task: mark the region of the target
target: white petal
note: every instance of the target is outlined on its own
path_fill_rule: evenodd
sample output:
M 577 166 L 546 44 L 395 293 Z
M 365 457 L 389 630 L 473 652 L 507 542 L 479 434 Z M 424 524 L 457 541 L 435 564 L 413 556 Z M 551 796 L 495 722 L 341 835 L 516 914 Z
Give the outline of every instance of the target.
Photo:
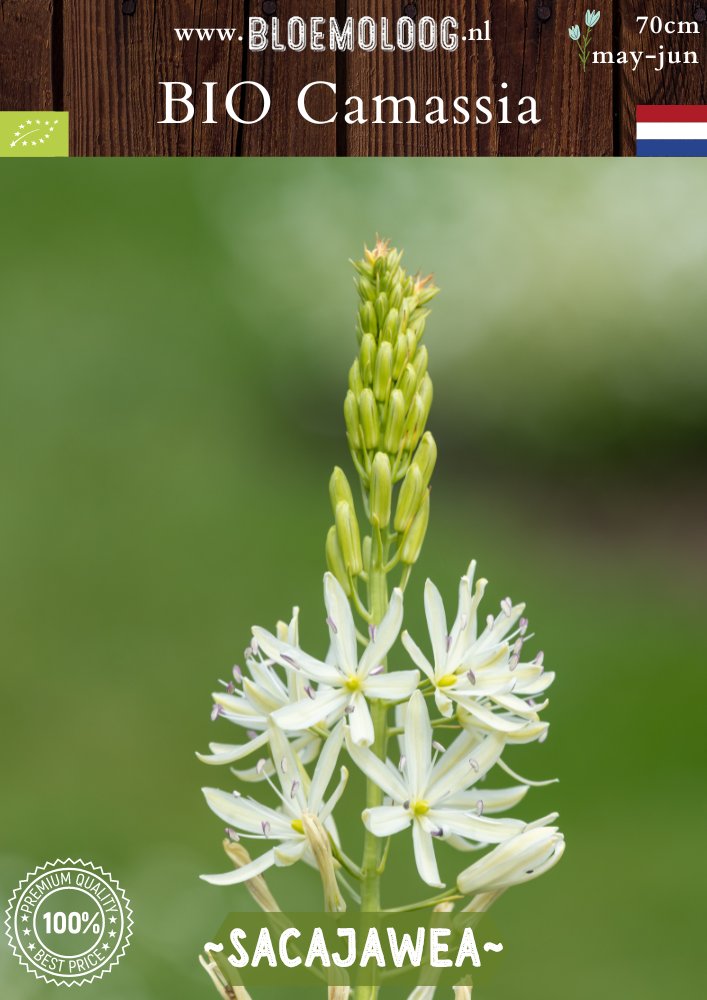
M 324 596 L 330 623 L 331 642 L 334 649 L 335 660 L 344 673 L 348 675 L 357 671 L 358 661 L 355 626 L 349 602 L 343 589 L 332 573 L 326 573 L 324 577 Z
M 503 751 L 504 739 L 496 733 L 491 733 L 479 745 L 469 744 L 463 738 L 471 734 L 463 734 L 457 738 L 433 769 L 426 795 L 428 801 L 432 803 L 443 800 L 446 794 L 453 794 L 471 786 L 490 770 Z M 449 754 L 452 762 L 451 767 L 445 759 Z
M 414 662 L 425 674 L 431 681 L 434 676 L 434 669 L 407 631 L 404 631 L 401 637 L 403 645 Z
M 277 776 L 285 801 L 289 803 L 296 803 L 300 811 L 306 808 L 307 798 L 302 784 L 298 760 L 289 742 L 282 731 L 274 722 L 270 721 L 268 727 L 268 732 L 270 741 L 271 753 Z M 291 794 L 294 787 L 294 796 Z
M 425 584 L 424 597 L 424 603 L 427 621 L 434 654 L 435 673 L 443 673 L 447 658 L 447 625 L 443 602 L 440 593 L 432 581 L 428 579 Z
M 406 713 L 405 728 L 405 751 L 407 774 L 407 783 L 413 798 L 423 798 L 426 787 L 431 763 L 432 730 L 424 695 L 419 691 L 415 691 L 411 696 Z
M 485 727 L 501 733 L 513 733 L 522 729 L 526 724 L 526 720 L 513 721 L 478 704 L 474 699 L 457 696 L 456 700 L 467 712 L 475 718 Z
M 501 812 L 514 807 L 522 800 L 528 791 L 528 785 L 520 785 L 502 789 L 486 789 L 474 788 L 468 791 L 458 793 L 446 799 L 444 803 L 445 808 L 474 809 L 481 801 L 483 814 Z
M 354 709 L 348 716 L 351 738 L 356 745 L 363 747 L 368 747 L 374 742 L 375 734 L 373 723 L 366 699 L 360 691 L 356 691 L 350 700 L 350 706 Z
M 339 687 L 317 693 L 314 699 L 307 697 L 292 705 L 285 706 L 273 713 L 272 718 L 278 726 L 285 730 L 296 731 L 307 729 L 321 722 L 329 716 L 338 712 L 342 712 L 349 699 L 347 692 Z
M 408 698 L 418 685 L 419 681 L 419 671 L 395 671 L 393 672 L 367 677 L 364 682 L 363 689 L 367 697 L 371 699 L 378 699 L 386 701 L 398 701 Z
M 230 885 L 240 883 L 248 880 L 260 874 L 275 863 L 274 850 L 271 849 L 259 857 L 248 864 L 229 872 L 213 875 L 205 875 L 199 876 L 205 881 L 217 885 Z
M 516 836 L 525 828 L 525 823 L 519 820 L 507 819 L 496 819 L 471 815 L 455 809 L 435 809 L 428 812 L 428 818 L 444 830 L 478 842 L 498 844 Z
M 274 849 L 275 864 L 282 867 L 292 865 L 301 859 L 307 849 L 307 840 L 304 838 L 293 839 L 283 843 Z
M 413 823 L 413 842 L 416 865 L 421 878 L 429 885 L 440 888 L 444 886 L 440 879 L 434 849 L 432 836 L 424 830 L 422 824 L 417 821 Z
M 453 703 L 449 696 L 441 691 L 443 690 L 436 686 L 434 694 L 436 705 L 441 715 L 448 718 L 452 716 L 454 708 Z
M 361 658 L 358 672 L 361 677 L 366 677 L 370 670 L 383 663 L 390 649 L 397 639 L 402 622 L 403 614 L 403 601 L 402 592 L 399 588 L 395 588 L 391 596 L 389 606 L 383 619 L 376 629 L 374 640 L 366 647 Z
M 262 833 L 262 822 L 269 823 L 273 830 L 281 829 L 288 826 L 282 815 L 275 811 L 250 799 L 242 797 L 236 797 L 219 789 L 209 788 L 203 788 L 202 790 L 209 808 L 226 823 L 230 824 L 247 833 Z
M 363 822 L 366 828 L 376 836 L 382 838 L 390 836 L 405 829 L 410 825 L 411 819 L 409 811 L 400 806 L 380 806 L 365 810 L 362 815 Z
M 340 674 L 331 666 L 312 657 L 299 648 L 283 642 L 262 628 L 254 627 L 252 631 L 260 649 L 287 669 L 299 668 L 310 678 L 317 682 L 329 685 L 335 684 L 341 680 Z
M 340 770 L 340 780 L 330 797 L 320 809 L 319 813 L 320 819 L 332 833 L 336 842 L 339 843 L 338 836 L 333 818 L 331 818 L 331 814 L 342 795 L 348 781 L 349 773 L 346 767 L 342 766 Z
M 339 723 L 332 733 L 326 738 L 313 774 L 308 796 L 308 810 L 314 813 L 319 813 L 325 793 L 333 774 L 340 752 L 343 739 L 343 723 Z
M 304 735 L 297 737 L 290 743 L 299 760 L 300 764 L 305 765 L 309 763 L 317 757 L 321 741 L 319 737 L 307 731 Z M 271 760 L 267 760 L 264 768 L 253 767 L 246 769 L 231 768 L 232 773 L 241 780 L 247 782 L 260 782 L 274 774 L 274 766 Z
M 362 772 L 369 777 L 388 795 L 399 804 L 408 799 L 408 792 L 398 772 L 389 761 L 385 763 L 369 750 L 357 746 L 352 740 L 350 734 L 347 734 L 347 748 L 353 760 Z
M 198 760 L 210 764 L 227 764 L 243 758 L 252 752 L 267 744 L 268 740 L 267 733 L 263 733 L 244 744 L 238 745 L 211 743 L 210 748 L 212 752 L 210 755 L 197 753 Z

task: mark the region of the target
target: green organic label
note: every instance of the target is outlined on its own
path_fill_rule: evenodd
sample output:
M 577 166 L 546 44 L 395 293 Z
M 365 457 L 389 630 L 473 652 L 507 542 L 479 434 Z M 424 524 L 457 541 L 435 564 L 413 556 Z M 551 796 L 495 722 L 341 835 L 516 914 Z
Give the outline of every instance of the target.
M 41 111 L 0 112 L 0 157 L 69 157 L 69 112 Z

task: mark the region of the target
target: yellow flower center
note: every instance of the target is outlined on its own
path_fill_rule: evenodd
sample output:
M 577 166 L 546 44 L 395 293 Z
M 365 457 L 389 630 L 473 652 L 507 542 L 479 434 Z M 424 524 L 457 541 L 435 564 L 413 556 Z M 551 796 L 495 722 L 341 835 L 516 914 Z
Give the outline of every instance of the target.
M 360 678 L 356 675 L 350 675 L 343 686 L 352 693 L 361 690 L 361 682 Z
M 428 803 L 424 800 L 416 800 L 411 803 L 411 808 L 413 815 L 418 816 L 423 816 L 428 813 L 430 808 Z
M 456 683 L 457 679 L 457 675 L 453 674 L 444 675 L 436 681 L 438 687 L 443 688 L 451 687 Z
M 300 819 L 296 819 L 291 822 L 291 826 L 293 830 L 300 834 L 304 834 L 304 827 L 302 822 Z

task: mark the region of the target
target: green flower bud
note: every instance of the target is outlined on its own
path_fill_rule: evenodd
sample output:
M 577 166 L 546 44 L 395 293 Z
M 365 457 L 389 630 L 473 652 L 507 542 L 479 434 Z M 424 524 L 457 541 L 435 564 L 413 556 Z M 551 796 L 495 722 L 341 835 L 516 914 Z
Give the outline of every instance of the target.
M 356 396 L 363 390 L 364 386 L 362 381 L 360 368 L 358 360 L 355 360 L 349 372 L 349 388 Z
M 368 535 L 363 538 L 362 545 L 362 554 L 364 569 L 367 573 L 370 569 L 371 563 L 372 541 L 372 537 Z
M 424 495 L 422 502 L 404 539 L 400 552 L 401 561 L 408 565 L 414 564 L 418 559 L 426 533 L 429 518 L 430 500 L 430 492 L 428 488 Z
M 336 504 L 335 519 L 338 541 L 346 568 L 351 575 L 355 576 L 361 573 L 363 568 L 359 528 L 354 509 L 347 501 L 343 500 Z
M 397 340 L 395 345 L 393 361 L 393 377 L 397 382 L 405 366 L 408 361 L 410 355 L 407 337 L 404 335 L 400 335 Z
M 381 401 L 385 400 L 389 392 L 392 374 L 393 356 L 393 351 L 392 344 L 387 341 L 382 341 L 378 349 L 374 373 L 373 384 L 373 391 L 377 400 Z
M 384 331 L 385 322 L 389 309 L 388 296 L 384 293 L 380 293 L 375 300 L 375 307 L 379 330 Z
M 338 540 L 336 527 L 332 525 L 328 532 L 325 545 L 327 567 L 334 575 L 348 596 L 350 595 L 351 591 L 349 580 L 340 546 Z
M 429 484 L 436 461 L 437 455 L 437 448 L 432 434 L 428 431 L 423 436 L 415 453 L 413 460 L 413 464 L 419 468 L 426 486 Z
M 416 346 L 422 337 L 425 327 L 426 319 L 429 314 L 427 311 L 420 311 L 413 317 L 412 317 L 408 326 L 408 331 L 413 334 L 415 341 Z
M 375 337 L 377 333 L 377 322 L 375 310 L 372 301 L 364 301 L 359 308 L 359 320 L 362 332 L 371 334 Z
M 407 364 L 398 382 L 398 388 L 402 391 L 407 405 L 409 406 L 413 398 L 417 386 L 418 378 L 417 372 L 412 364 Z
M 425 424 L 425 416 L 423 404 L 419 394 L 415 394 L 407 412 L 403 433 L 406 449 L 412 451 L 416 446 L 422 434 Z
M 335 467 L 331 475 L 329 483 L 329 493 L 333 511 L 335 512 L 339 502 L 343 501 L 349 504 L 353 510 L 355 509 L 352 492 L 347 478 L 343 470 L 339 467 Z
M 361 374 L 365 385 L 370 386 L 373 380 L 373 375 L 376 356 L 376 342 L 374 336 L 370 334 L 365 334 L 362 339 L 360 348 L 359 361 Z
M 368 450 L 375 449 L 378 445 L 380 431 L 377 405 L 373 393 L 370 389 L 364 389 L 359 396 L 359 418 L 362 431 L 363 442 Z
M 419 508 L 424 490 L 424 482 L 420 468 L 413 464 L 408 470 L 403 481 L 398 498 L 394 522 L 394 528 L 396 532 L 406 532 Z
M 363 276 L 358 280 L 357 285 L 360 297 L 364 300 L 374 301 L 376 296 L 376 291 L 375 286 L 365 277 Z
M 424 415 L 424 422 L 426 422 L 431 408 L 433 397 L 433 385 L 430 376 L 426 373 L 423 377 L 418 388 L 418 395 L 422 403 Z
M 397 339 L 398 333 L 398 320 L 399 316 L 397 308 L 391 308 L 387 315 L 381 338 L 393 342 Z
M 357 402 L 356 397 L 353 392 L 348 390 L 344 403 L 344 413 L 345 421 L 349 443 L 351 448 L 356 451 L 360 450 L 362 446 L 362 441 Z
M 419 384 L 427 371 L 428 359 L 428 353 L 427 348 L 423 345 L 416 352 L 412 363 L 416 373 Z
M 384 438 L 384 448 L 390 454 L 398 454 L 403 436 L 405 422 L 406 406 L 403 394 L 399 389 L 394 389 L 391 394 Z
M 377 522 L 380 527 L 387 527 L 391 514 L 392 492 L 392 477 L 390 459 L 384 452 L 377 452 L 372 464 L 370 496 L 370 509 L 371 519 L 373 523 Z

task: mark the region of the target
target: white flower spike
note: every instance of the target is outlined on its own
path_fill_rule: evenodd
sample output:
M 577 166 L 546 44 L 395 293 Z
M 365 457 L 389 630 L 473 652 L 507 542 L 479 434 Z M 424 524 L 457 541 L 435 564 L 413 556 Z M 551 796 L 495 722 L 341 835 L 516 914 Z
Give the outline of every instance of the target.
M 369 700 L 397 702 L 409 697 L 419 682 L 419 671 L 380 672 L 389 651 L 397 639 L 402 621 L 403 607 L 402 592 L 397 588 L 393 591 L 386 614 L 359 660 L 355 625 L 348 600 L 341 586 L 331 573 L 325 573 L 324 590 L 332 648 L 332 663 L 322 662 L 257 627 L 253 629 L 254 638 L 264 653 L 291 671 L 297 671 L 319 685 L 319 689 L 296 702 L 273 711 L 272 719 L 286 731 L 300 731 L 311 728 L 326 719 L 332 723 L 346 714 L 354 743 L 368 747 L 374 740 L 374 729 L 368 705 Z
M 504 748 L 502 736 L 492 733 L 479 742 L 472 733 L 462 732 L 444 753 L 432 758 L 432 730 L 425 700 L 421 692 L 417 691 L 411 697 L 406 713 L 403 742 L 405 763 L 401 771 L 389 761 L 384 763 L 370 751 L 350 745 L 349 750 L 354 761 L 392 800 L 393 804 L 366 809 L 363 814 L 364 825 L 377 837 L 387 837 L 412 826 L 415 859 L 420 876 L 429 885 L 442 886 L 435 857 L 433 838 L 447 839 L 452 837 L 484 843 L 500 843 L 519 833 L 525 827 L 521 821 L 510 819 L 496 820 L 480 815 L 476 804 L 483 801 L 481 794 L 475 794 L 473 808 L 465 797 L 470 788 L 490 770 Z

